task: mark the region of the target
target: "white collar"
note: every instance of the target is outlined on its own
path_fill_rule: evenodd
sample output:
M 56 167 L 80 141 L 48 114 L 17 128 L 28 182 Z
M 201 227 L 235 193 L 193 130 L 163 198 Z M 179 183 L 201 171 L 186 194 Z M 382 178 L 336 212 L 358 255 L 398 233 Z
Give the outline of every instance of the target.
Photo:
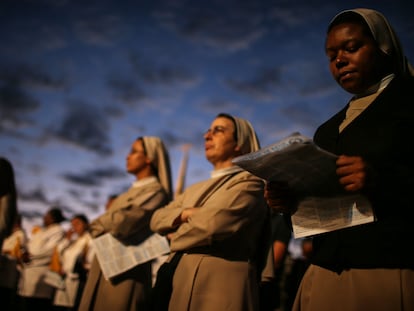
M 150 176 L 139 180 L 134 181 L 132 185 L 133 188 L 137 188 L 142 187 L 154 182 L 158 181 L 158 179 L 154 176 Z
M 243 171 L 243 169 L 238 166 L 232 166 L 230 167 L 229 167 L 212 171 L 211 174 L 211 178 L 215 178 L 220 177 L 231 174 Z
M 388 86 L 388 85 L 395 76 L 395 74 L 390 74 L 381 79 L 381 81 L 367 89 L 366 91 L 360 94 L 355 95 L 353 99 L 361 98 L 376 93 L 380 93 L 384 88 Z

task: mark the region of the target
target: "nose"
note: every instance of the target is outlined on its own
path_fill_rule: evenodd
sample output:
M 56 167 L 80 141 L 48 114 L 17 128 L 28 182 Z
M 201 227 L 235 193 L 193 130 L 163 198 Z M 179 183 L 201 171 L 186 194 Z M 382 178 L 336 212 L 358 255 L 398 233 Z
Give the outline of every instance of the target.
M 338 68 L 340 68 L 347 64 L 347 60 L 346 59 L 342 54 L 338 54 L 335 61 L 335 66 Z
M 207 130 L 204 134 L 203 136 L 205 140 L 207 140 L 211 139 L 212 134 L 211 130 Z

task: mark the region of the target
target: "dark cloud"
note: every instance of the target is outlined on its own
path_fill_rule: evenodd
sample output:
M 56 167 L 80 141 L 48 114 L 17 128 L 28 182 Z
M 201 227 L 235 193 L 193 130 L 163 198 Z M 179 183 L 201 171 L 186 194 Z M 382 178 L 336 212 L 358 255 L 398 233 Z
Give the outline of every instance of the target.
M 199 77 L 193 72 L 185 67 L 171 62 L 167 63 L 162 63 L 154 59 L 145 58 L 135 53 L 130 55 L 129 59 L 133 71 L 136 77 L 143 82 L 149 85 L 169 87 L 176 87 L 180 86 L 189 87 L 193 86 L 199 82 Z
M 24 200 L 22 201 L 34 202 L 43 203 L 41 204 L 47 205 L 51 204 L 51 201 L 47 198 L 43 189 L 39 188 L 35 188 L 35 189 L 28 191 L 19 191 L 19 199 Z
M 261 1 L 215 1 L 209 1 L 208 4 L 200 2 L 196 6 L 190 1 L 175 1 L 170 4 L 166 1 L 163 7 L 159 7 L 153 14 L 156 19 L 164 26 L 182 36 L 196 43 L 210 47 L 232 52 L 247 48 L 262 37 L 267 30 L 263 27 L 263 21 L 265 10 Z
M 153 84 L 173 86 L 178 84 L 185 85 L 191 84 L 196 78 L 188 71 L 182 68 L 176 67 L 170 67 L 164 66 L 166 67 L 157 68 L 157 70 L 147 70 L 142 73 L 142 79 L 148 83 Z
M 124 77 L 119 77 L 111 76 L 108 80 L 107 84 L 112 91 L 115 97 L 119 99 L 123 103 L 130 107 L 138 106 L 139 108 L 139 103 L 143 100 L 147 98 L 147 93 L 143 89 L 137 82 L 136 80 L 130 78 Z
M 234 90 L 249 96 L 255 99 L 262 101 L 268 101 L 273 99 L 273 95 L 275 91 L 278 87 L 280 83 L 280 74 L 278 68 L 266 68 L 257 72 L 256 76 L 249 80 L 245 79 L 244 80 L 238 79 L 227 79 L 227 85 Z
M 25 64 L 3 66 L 0 70 L 0 131 L 14 132 L 21 126 L 35 123 L 31 116 L 35 112 L 41 107 L 41 102 L 34 96 L 33 91 L 61 91 L 65 86 L 63 79 L 58 79 L 38 68 Z
M 69 172 L 62 174 L 62 177 L 68 182 L 82 186 L 91 186 L 96 187 L 101 185 L 106 180 L 112 180 L 121 178 L 125 178 L 127 176 L 124 170 L 122 170 L 117 167 L 109 167 L 105 168 L 101 168 L 88 170 L 78 174 Z
M 20 210 L 19 212 L 25 220 L 26 219 L 36 219 L 40 218 L 45 214 L 42 211 L 38 210 Z
M 168 146 L 168 148 L 173 148 L 182 144 L 186 139 L 182 137 L 185 135 L 178 135 L 169 130 L 165 130 L 167 129 L 160 131 L 159 135 L 163 140 L 166 146 Z
M 67 103 L 68 112 L 64 117 L 61 123 L 53 130 L 54 134 L 58 138 L 76 145 L 103 156 L 108 156 L 112 154 L 112 148 L 109 134 L 110 132 L 110 125 L 108 119 L 98 108 L 86 103 L 87 102 L 72 100 Z
M 18 86 L 22 88 L 26 88 L 32 90 L 44 90 L 59 91 L 65 88 L 66 84 L 62 78 L 57 78 L 45 71 L 39 66 L 35 66 L 28 64 L 18 64 L 14 65 L 3 66 L 0 70 L 0 81 L 5 84 L 10 84 Z
M 30 113 L 34 112 L 40 106 L 39 102 L 28 93 L 24 90 L 20 88 L 17 84 L 8 83 L 6 84 L 0 85 L 0 130 L 6 130 L 12 128 L 17 128 L 23 124 L 31 123 L 29 117 Z
M 78 38 L 84 42 L 93 45 L 114 45 L 120 38 L 124 30 L 123 22 L 121 17 L 106 11 L 102 14 L 95 14 L 95 10 L 83 10 L 78 13 L 84 18 L 78 18 L 74 23 L 74 30 Z
M 233 100 L 223 99 L 219 99 L 217 98 L 215 99 L 211 98 L 213 99 L 208 99 L 200 105 L 206 112 L 210 113 L 217 114 L 218 111 L 229 112 L 227 111 L 232 111 L 240 107 L 240 106 L 241 105 Z

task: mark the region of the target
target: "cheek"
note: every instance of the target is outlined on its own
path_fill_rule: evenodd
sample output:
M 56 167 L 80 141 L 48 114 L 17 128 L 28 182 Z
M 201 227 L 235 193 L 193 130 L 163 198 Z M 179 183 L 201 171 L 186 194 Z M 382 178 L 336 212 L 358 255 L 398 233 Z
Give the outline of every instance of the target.
M 236 142 L 232 141 L 233 142 L 227 142 L 223 147 L 223 149 L 225 149 L 227 153 L 233 153 L 237 151 L 239 149 Z
M 328 64 L 329 70 L 330 72 L 333 77 L 335 78 L 336 74 L 338 70 L 335 64 L 335 62 L 329 62 L 329 66 Z
M 375 71 L 379 63 L 378 60 L 378 56 L 376 53 L 365 50 L 358 54 L 354 56 L 354 64 L 355 62 L 360 69 L 360 71 L 367 73 L 369 73 Z

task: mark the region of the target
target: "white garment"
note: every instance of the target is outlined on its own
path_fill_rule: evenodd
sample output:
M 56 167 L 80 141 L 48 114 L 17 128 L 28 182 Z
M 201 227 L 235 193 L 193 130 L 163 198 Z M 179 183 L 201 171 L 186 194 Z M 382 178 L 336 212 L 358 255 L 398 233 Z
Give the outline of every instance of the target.
M 75 300 L 79 284 L 79 275 L 73 271 L 78 258 L 85 255 L 84 259 L 87 267 L 89 267 L 92 261 L 94 255 L 94 251 L 92 247 L 91 240 L 92 240 L 91 236 L 87 231 L 81 236 L 73 241 L 63 240 L 65 241 L 59 244 L 58 249 L 60 252 L 60 257 L 62 265 L 62 268 L 66 275 L 64 282 L 65 282 L 65 289 L 56 289 L 53 305 L 73 307 L 75 303 Z
M 18 240 L 22 247 L 25 247 L 28 241 L 27 236 L 25 231 L 21 229 L 19 229 L 11 233 L 5 240 L 4 240 L 2 248 L 2 252 L 11 252 L 15 247 Z
M 49 264 L 51 260 L 51 257 L 55 248 L 64 236 L 64 229 L 58 224 L 53 224 L 45 228 L 44 228 L 32 235 L 32 236 L 27 245 L 31 260 L 29 263 L 23 265 L 23 267 L 19 282 L 19 295 L 26 297 L 43 298 L 52 298 L 53 293 L 53 289 L 50 285 L 46 284 L 43 280 L 44 275 L 49 268 Z

